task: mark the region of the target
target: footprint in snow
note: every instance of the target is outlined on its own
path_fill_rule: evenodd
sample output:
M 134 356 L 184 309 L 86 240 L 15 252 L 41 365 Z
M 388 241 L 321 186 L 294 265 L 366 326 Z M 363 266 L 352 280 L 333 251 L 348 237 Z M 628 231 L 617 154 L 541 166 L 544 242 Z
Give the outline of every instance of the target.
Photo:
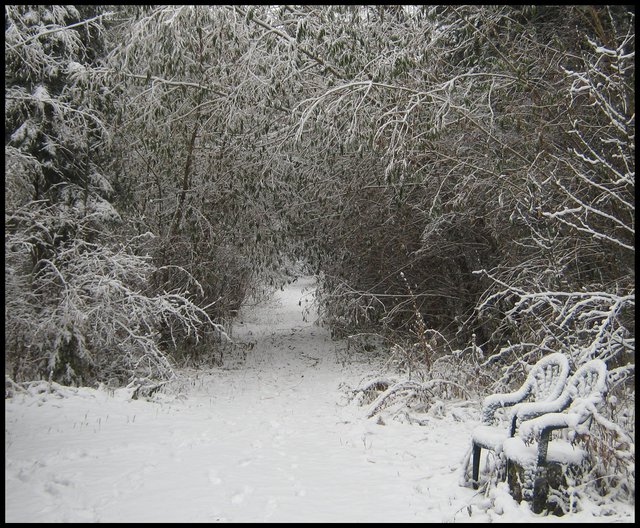
M 298 488 L 295 493 L 297 497 L 302 497 L 306 496 L 306 490 L 301 488 Z
M 250 487 L 245 485 L 242 491 L 239 491 L 234 494 L 231 498 L 231 502 L 234 504 L 240 504 L 244 501 L 245 497 L 253 492 L 253 488 Z
M 208 473 L 209 481 L 214 485 L 220 485 L 222 482 L 222 480 L 218 475 L 217 471 L 214 469 L 210 469 Z
M 53 477 L 53 480 L 47 481 L 44 485 L 44 490 L 50 494 L 56 496 L 60 494 L 63 490 L 67 488 L 74 487 L 73 483 L 68 479 Z
M 271 497 L 273 498 L 269 498 L 266 508 L 265 517 L 265 521 L 266 521 L 271 517 L 272 517 L 275 512 L 278 508 L 278 502 L 275 498 Z

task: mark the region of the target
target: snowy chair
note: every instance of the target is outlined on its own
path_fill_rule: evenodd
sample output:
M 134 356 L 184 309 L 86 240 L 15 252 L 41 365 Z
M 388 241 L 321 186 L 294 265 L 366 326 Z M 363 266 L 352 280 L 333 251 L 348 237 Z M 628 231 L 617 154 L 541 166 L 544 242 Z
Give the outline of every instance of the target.
M 485 397 L 482 406 L 482 424 L 472 432 L 472 484 L 474 489 L 478 489 L 481 452 L 482 448 L 501 454 L 503 442 L 514 435 L 517 427 L 517 413 L 519 409 L 533 414 L 541 403 L 556 400 L 564 390 L 569 373 L 569 364 L 565 355 L 561 353 L 553 353 L 543 358 L 532 367 L 523 385 L 515 392 L 504 394 L 495 394 Z M 498 421 L 496 417 L 498 410 L 510 406 L 509 419 L 507 423 Z
M 558 439 L 550 440 L 553 430 L 568 429 L 573 435 L 587 432 L 597 405 L 602 402 L 606 391 L 607 369 L 604 362 L 596 359 L 585 364 L 575 372 L 561 396 L 554 401 L 547 402 L 536 409 L 519 409 L 517 418 L 520 422 L 517 436 L 504 441 L 503 450 L 507 463 L 507 478 L 512 495 L 518 500 L 524 499 L 532 504 L 532 510 L 538 514 L 546 507 L 550 487 L 557 488 L 563 479 L 563 468 L 569 467 L 578 468 L 587 459 L 587 453 L 566 440 Z

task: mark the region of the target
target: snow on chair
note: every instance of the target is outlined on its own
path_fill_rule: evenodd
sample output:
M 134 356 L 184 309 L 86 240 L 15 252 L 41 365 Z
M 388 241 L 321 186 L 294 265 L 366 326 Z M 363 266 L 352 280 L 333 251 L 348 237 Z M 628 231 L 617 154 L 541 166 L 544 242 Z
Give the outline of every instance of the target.
M 569 373 L 569 364 L 565 355 L 561 353 L 553 353 L 544 357 L 532 367 L 524 383 L 517 391 L 505 394 L 495 394 L 487 396 L 482 402 L 482 424 L 472 431 L 472 447 L 471 451 L 472 465 L 472 485 L 477 490 L 479 483 L 479 473 L 481 453 L 482 448 L 501 454 L 503 442 L 514 435 L 517 427 L 517 413 L 519 409 L 535 412 L 540 404 L 557 399 L 564 390 Z M 500 409 L 510 407 L 509 418 L 507 423 L 497 420 L 497 413 Z
M 603 401 L 606 390 L 607 368 L 603 361 L 597 359 L 588 362 L 578 369 L 569 381 L 565 390 L 555 401 L 547 402 L 536 409 L 519 409 L 517 417 L 520 424 L 517 435 L 506 440 L 503 445 L 503 450 L 507 463 L 507 478 L 512 495 L 518 500 L 525 500 L 531 503 L 533 512 L 539 513 L 546 507 L 550 487 L 556 487 L 562 479 L 562 468 L 569 466 L 578 467 L 587 459 L 587 452 L 560 438 L 552 440 L 552 431 L 566 429 L 578 434 L 587 432 L 597 405 Z

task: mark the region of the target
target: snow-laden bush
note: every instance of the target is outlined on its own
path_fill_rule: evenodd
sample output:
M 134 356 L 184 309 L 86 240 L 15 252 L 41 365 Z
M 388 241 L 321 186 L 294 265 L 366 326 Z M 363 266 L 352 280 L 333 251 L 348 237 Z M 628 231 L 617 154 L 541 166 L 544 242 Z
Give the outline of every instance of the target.
M 156 270 L 147 257 L 134 254 L 130 248 L 121 244 L 92 242 L 77 236 L 87 227 L 78 211 L 60 206 L 44 207 L 40 204 L 32 204 L 6 216 L 7 231 L 5 239 L 5 322 L 6 326 L 5 341 L 7 365 L 15 381 L 42 378 L 69 384 L 87 384 L 98 381 L 111 382 L 119 385 L 137 379 L 169 379 L 172 375 L 172 368 L 167 356 L 167 349 L 161 347 L 161 330 L 171 337 L 176 329 L 195 337 L 205 325 L 220 328 L 212 322 L 204 310 L 195 305 L 184 290 L 155 292 L 150 289 L 150 279 Z

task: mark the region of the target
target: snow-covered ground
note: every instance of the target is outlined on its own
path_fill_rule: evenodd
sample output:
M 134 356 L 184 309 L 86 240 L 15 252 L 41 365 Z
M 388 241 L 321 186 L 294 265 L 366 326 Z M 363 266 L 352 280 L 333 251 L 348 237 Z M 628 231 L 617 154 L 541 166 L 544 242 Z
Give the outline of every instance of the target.
M 501 485 L 486 496 L 459 485 L 460 466 L 479 413 L 460 414 L 446 409 L 439 416 L 435 412 L 422 427 L 390 420 L 366 419 L 365 409 L 348 400 L 348 389 L 357 387 L 373 369 L 369 361 L 346 355 L 344 343 L 332 341 L 326 330 L 304 320 L 301 312 L 310 299 L 311 280 L 302 278 L 266 303 L 240 314 L 232 337 L 252 344 L 242 365 L 181 372 L 182 388 L 157 395 L 153 401 L 131 400 L 127 391 L 60 388 L 47 393 L 19 394 L 5 401 L 5 522 L 528 522 L 633 522 L 633 507 L 620 508 L 610 516 L 597 506 L 560 518 L 533 515 L 527 506 L 515 503 Z

